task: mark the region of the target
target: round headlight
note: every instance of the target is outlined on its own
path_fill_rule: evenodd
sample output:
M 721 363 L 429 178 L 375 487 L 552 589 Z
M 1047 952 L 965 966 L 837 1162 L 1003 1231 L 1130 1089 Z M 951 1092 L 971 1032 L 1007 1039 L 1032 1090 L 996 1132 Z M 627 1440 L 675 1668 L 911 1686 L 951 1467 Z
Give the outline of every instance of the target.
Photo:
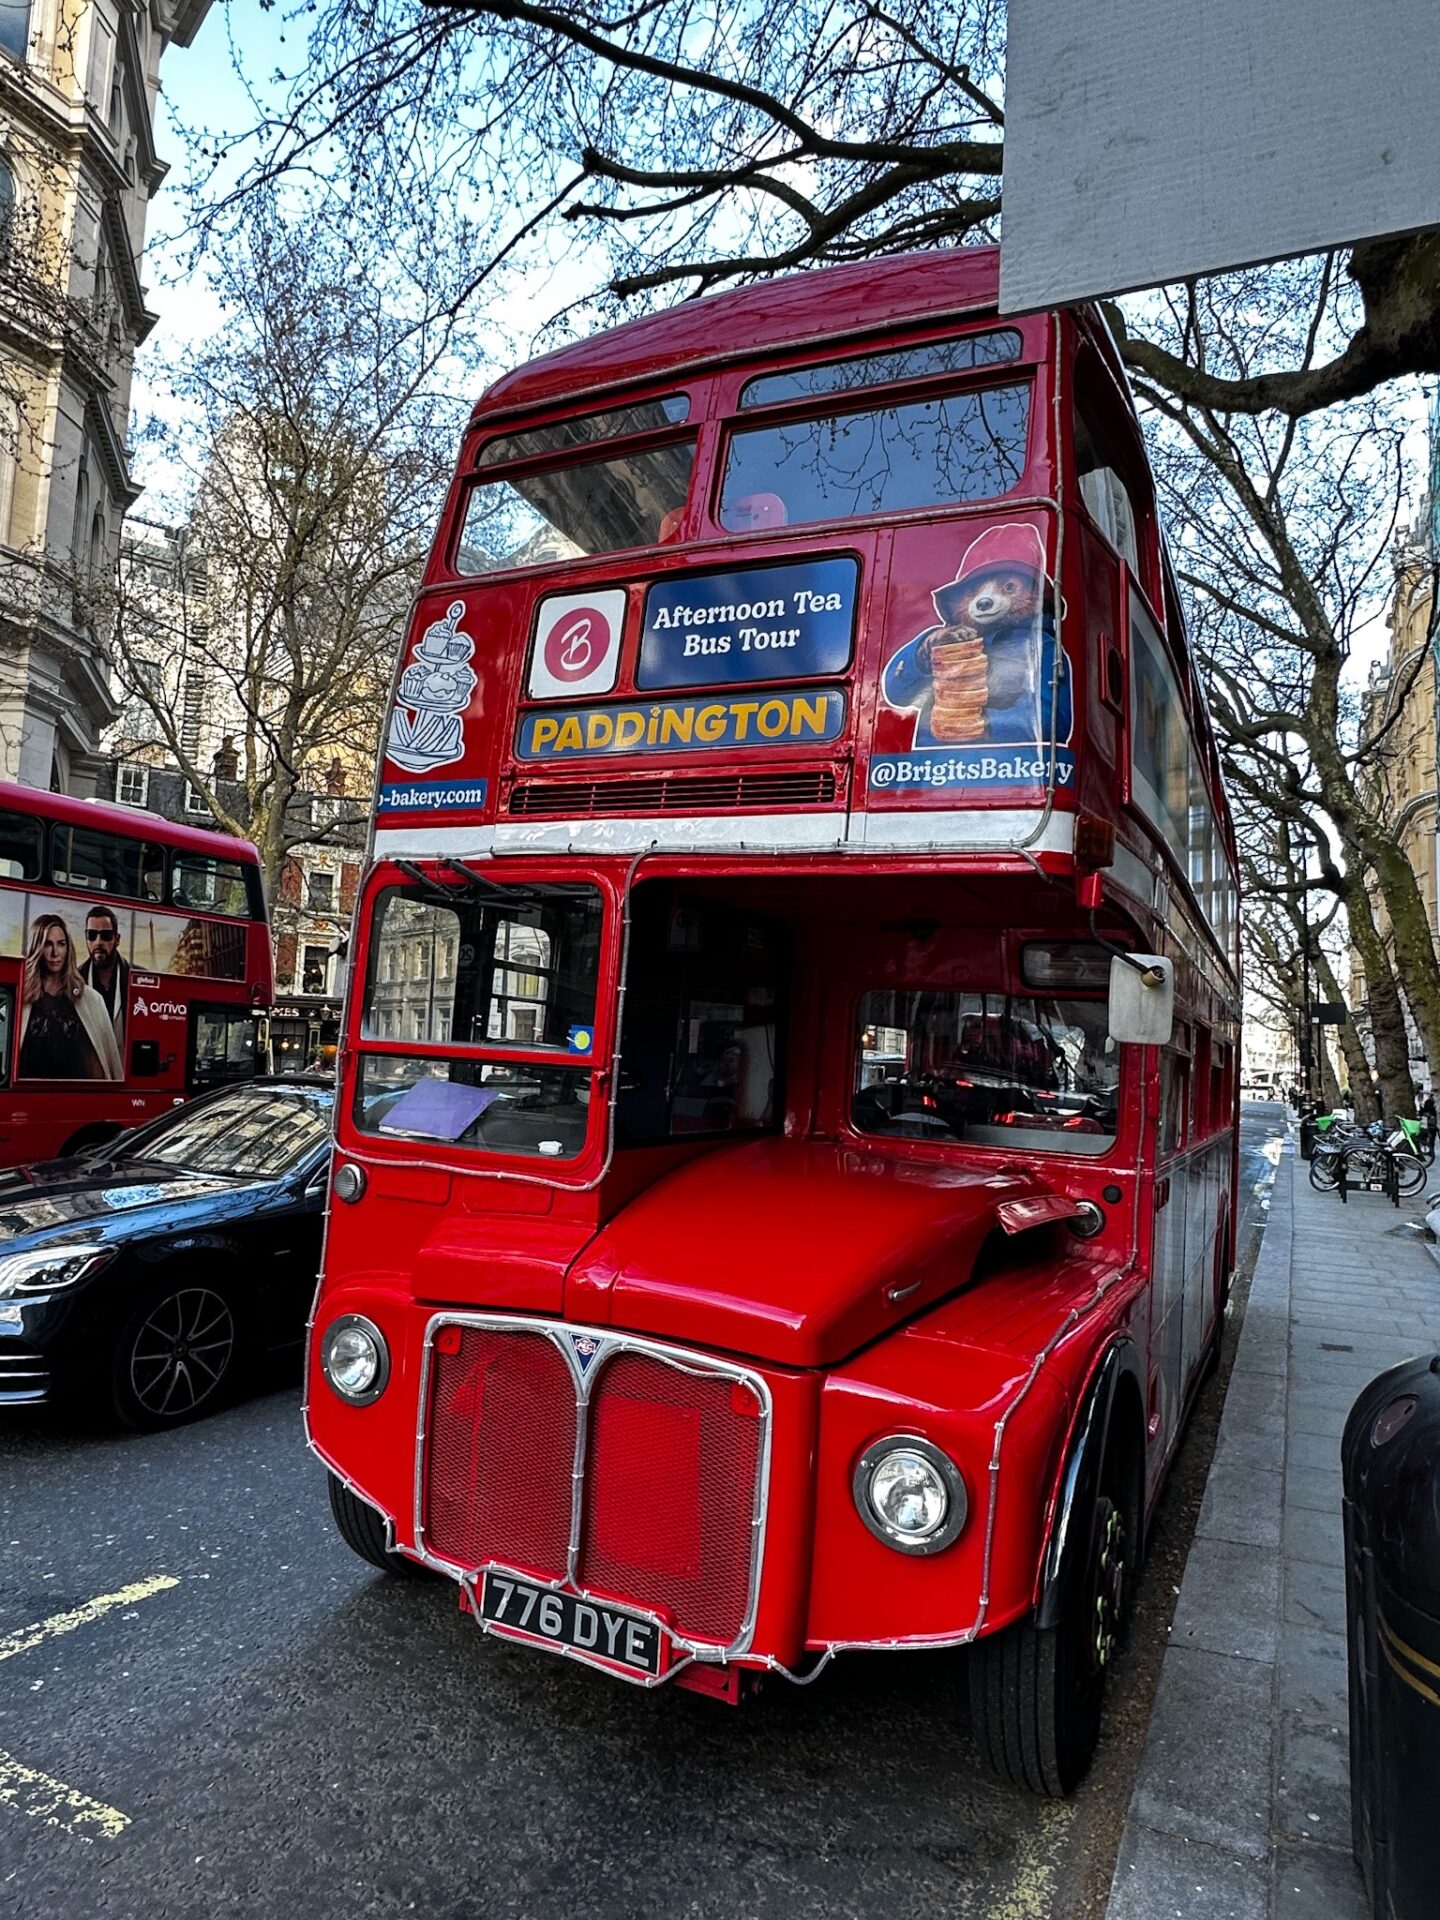
M 332 1181 L 333 1189 L 338 1198 L 348 1203 L 357 1202 L 364 1192 L 366 1183 L 364 1171 L 357 1163 L 342 1161 L 335 1168 Z
M 347 1315 L 338 1319 L 327 1329 L 322 1343 L 321 1358 L 322 1370 L 329 1385 L 343 1400 L 360 1405 L 369 1404 L 379 1397 L 388 1381 L 389 1357 L 385 1341 L 378 1328 L 363 1316 Z
M 963 1527 L 969 1510 L 964 1482 L 954 1462 L 934 1444 L 914 1436 L 896 1435 L 872 1444 L 860 1458 L 854 1473 L 853 1492 L 857 1511 L 868 1529 L 886 1544 L 909 1554 L 932 1554 L 951 1544 Z

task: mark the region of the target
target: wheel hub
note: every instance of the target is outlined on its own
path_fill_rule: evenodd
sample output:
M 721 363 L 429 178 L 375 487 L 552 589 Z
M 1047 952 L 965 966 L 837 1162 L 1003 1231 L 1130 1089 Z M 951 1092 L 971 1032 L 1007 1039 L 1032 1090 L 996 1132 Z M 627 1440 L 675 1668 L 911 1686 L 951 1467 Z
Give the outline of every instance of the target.
M 1125 1525 L 1122 1511 L 1109 1498 L 1102 1498 L 1097 1514 L 1097 1531 L 1093 1588 L 1093 1626 L 1092 1653 L 1095 1670 L 1103 1671 L 1113 1655 L 1124 1604 L 1126 1580 Z
M 151 1417 L 178 1418 L 192 1412 L 216 1390 L 227 1371 L 234 1346 L 234 1322 L 226 1300 L 209 1288 L 193 1287 L 180 1290 L 158 1302 L 136 1333 L 130 1352 L 130 1385 L 138 1403 Z

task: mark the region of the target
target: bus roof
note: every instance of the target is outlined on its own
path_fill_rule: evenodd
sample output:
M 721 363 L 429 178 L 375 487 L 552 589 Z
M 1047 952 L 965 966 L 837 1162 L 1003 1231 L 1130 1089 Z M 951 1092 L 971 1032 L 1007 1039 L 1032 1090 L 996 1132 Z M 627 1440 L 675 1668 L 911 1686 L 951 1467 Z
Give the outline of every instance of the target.
M 972 246 L 872 259 L 854 264 L 808 270 L 690 300 L 604 331 L 536 359 L 497 381 L 478 401 L 472 421 L 555 403 L 591 390 L 600 391 L 728 360 L 843 338 L 848 344 L 904 322 L 934 321 L 995 311 L 999 297 L 999 248 Z
M 259 863 L 258 851 L 252 843 L 222 832 L 174 822 L 145 810 L 61 794 L 9 782 L 0 782 L 0 806 L 72 825 L 88 826 L 140 838 L 149 838 L 176 849 Z

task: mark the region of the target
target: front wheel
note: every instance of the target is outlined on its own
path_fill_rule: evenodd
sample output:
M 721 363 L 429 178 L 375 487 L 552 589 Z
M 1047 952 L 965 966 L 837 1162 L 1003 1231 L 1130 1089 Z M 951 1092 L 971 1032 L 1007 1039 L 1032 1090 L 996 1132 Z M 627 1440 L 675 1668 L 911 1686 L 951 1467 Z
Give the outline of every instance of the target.
M 372 1506 L 358 1496 L 335 1473 L 328 1473 L 330 1506 L 337 1530 L 345 1542 L 359 1557 L 383 1571 L 409 1578 L 428 1577 L 433 1571 L 388 1547 L 388 1530 L 383 1516 Z
M 1335 1159 L 1331 1156 L 1314 1155 L 1309 1164 L 1309 1179 L 1312 1186 L 1320 1191 L 1332 1191 L 1339 1185 Z
M 1050 1798 L 1068 1795 L 1085 1775 L 1097 1745 L 1108 1670 L 1126 1620 L 1140 1556 L 1141 1500 L 1140 1473 L 1112 1442 L 1094 1504 L 1088 1540 L 1083 1533 L 1085 1563 L 1073 1580 L 1061 1619 L 1055 1626 L 1041 1627 L 1032 1615 L 974 1643 L 969 1652 L 969 1685 L 972 1727 L 984 1764 L 1000 1780 Z
M 227 1396 L 237 1370 L 240 1331 L 230 1299 L 215 1286 L 177 1281 L 155 1289 L 140 1302 L 121 1329 L 111 1359 L 111 1396 L 114 1412 L 123 1425 L 149 1432 L 181 1424 L 215 1410 Z

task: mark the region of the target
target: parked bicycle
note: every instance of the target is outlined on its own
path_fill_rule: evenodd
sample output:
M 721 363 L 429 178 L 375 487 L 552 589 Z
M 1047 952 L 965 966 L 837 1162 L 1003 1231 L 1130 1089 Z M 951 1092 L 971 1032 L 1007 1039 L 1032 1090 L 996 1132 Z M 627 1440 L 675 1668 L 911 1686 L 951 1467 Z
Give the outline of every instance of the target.
M 1315 1146 L 1309 1165 L 1310 1184 L 1320 1191 L 1334 1191 L 1340 1183 L 1342 1167 L 1346 1186 L 1366 1190 L 1383 1190 L 1392 1165 L 1396 1189 L 1401 1196 L 1421 1192 L 1427 1180 L 1427 1165 L 1420 1151 L 1419 1123 L 1402 1119 L 1388 1132 L 1379 1120 L 1361 1128 L 1332 1116 L 1330 1125 Z

